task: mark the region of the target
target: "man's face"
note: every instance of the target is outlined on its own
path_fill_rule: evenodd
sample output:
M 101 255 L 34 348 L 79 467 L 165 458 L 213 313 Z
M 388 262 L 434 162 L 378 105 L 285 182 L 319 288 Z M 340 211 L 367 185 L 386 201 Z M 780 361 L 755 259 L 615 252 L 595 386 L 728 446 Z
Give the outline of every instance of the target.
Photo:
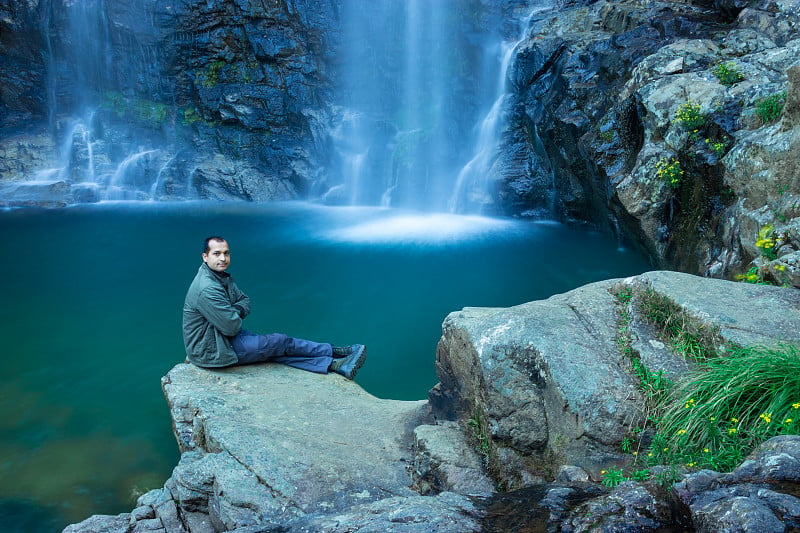
M 207 264 L 209 268 L 217 272 L 222 273 L 229 267 L 230 261 L 230 253 L 228 243 L 225 241 L 219 241 L 211 240 L 209 243 L 209 251 L 202 254 L 203 261 Z

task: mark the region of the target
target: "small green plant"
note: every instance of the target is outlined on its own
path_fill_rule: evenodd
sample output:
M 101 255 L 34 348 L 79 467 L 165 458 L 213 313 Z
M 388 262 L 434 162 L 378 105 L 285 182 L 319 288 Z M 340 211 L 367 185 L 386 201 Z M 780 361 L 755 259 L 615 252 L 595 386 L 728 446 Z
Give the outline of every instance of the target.
M 681 478 L 680 472 L 678 471 L 676 467 L 671 465 L 664 468 L 659 471 L 654 475 L 654 479 L 663 487 L 667 487 L 679 481 Z
M 740 72 L 735 64 L 731 62 L 721 62 L 711 72 L 715 75 L 722 85 L 731 86 L 743 80 L 744 80 L 744 75 Z
M 226 63 L 222 60 L 218 60 L 209 64 L 209 65 L 204 74 L 204 78 L 202 83 L 204 87 L 211 88 L 215 87 L 220 80 L 220 74 L 222 70 Z
M 756 115 L 765 123 L 771 123 L 777 120 L 781 115 L 786 99 L 786 92 L 780 92 L 757 100 L 755 104 L 756 110 Z
M 165 104 L 141 98 L 128 98 L 117 92 L 109 92 L 104 95 L 104 100 L 103 107 L 112 111 L 120 118 L 126 117 L 135 119 L 139 122 L 151 126 L 160 126 L 169 118 L 170 112 L 170 107 Z
M 134 114 L 140 121 L 157 125 L 163 124 L 169 116 L 169 108 L 167 105 L 157 102 L 142 99 L 138 99 L 133 102 L 132 110 Z
M 466 424 L 474 444 L 475 449 L 481 457 L 486 468 L 490 465 L 492 448 L 483 413 L 477 405 L 473 409 L 473 415 L 467 420 Z
M 776 257 L 777 240 L 777 235 L 773 226 L 769 224 L 762 227 L 759 231 L 755 245 L 759 249 L 762 256 L 770 260 L 774 260 Z
M 112 111 L 121 117 L 126 113 L 128 105 L 126 99 L 121 93 L 114 91 L 110 91 L 103 94 L 103 107 Z
M 602 479 L 602 483 L 607 487 L 612 488 L 629 479 L 626 477 L 621 469 L 610 468 L 609 470 L 601 470 Z
M 706 121 L 705 117 L 701 112 L 701 106 L 690 101 L 680 105 L 676 113 L 676 119 L 680 124 L 680 125 L 691 133 L 696 133 L 705 125 Z
M 614 139 L 614 134 L 613 130 L 610 128 L 608 129 L 599 131 L 598 136 L 599 139 L 606 143 L 611 143 Z
M 183 110 L 183 124 L 188 126 L 193 124 L 203 119 L 202 118 L 194 107 L 188 107 Z
M 626 436 L 623 440 L 621 444 L 621 450 L 626 453 L 632 453 L 635 442 L 635 440 L 631 439 L 632 438 Z
M 679 160 L 673 157 L 669 159 L 665 158 L 661 158 L 656 164 L 656 176 L 659 180 L 664 182 L 669 188 L 678 188 L 684 175 L 684 171 L 682 168 Z
M 706 138 L 705 142 L 709 149 L 715 154 L 717 158 L 721 158 L 725 155 L 727 148 L 727 143 L 724 141 L 716 141 Z
M 762 285 L 774 285 L 774 283 L 765 278 L 765 268 L 754 266 L 744 273 L 736 275 L 735 279 L 741 282 Z M 785 270 L 784 265 L 779 265 L 774 268 L 781 270 Z

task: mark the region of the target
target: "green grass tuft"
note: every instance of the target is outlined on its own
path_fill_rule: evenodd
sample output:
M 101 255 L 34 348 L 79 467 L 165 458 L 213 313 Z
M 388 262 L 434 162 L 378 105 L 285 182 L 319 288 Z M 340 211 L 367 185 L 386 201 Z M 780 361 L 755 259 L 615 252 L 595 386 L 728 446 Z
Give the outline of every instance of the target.
M 800 347 L 783 344 L 775 347 L 740 347 L 732 349 L 726 356 L 706 360 L 698 370 L 689 374 L 677 384 L 657 426 L 658 438 L 651 450 L 652 455 L 670 464 L 683 464 L 693 467 L 707 467 L 722 471 L 728 471 L 735 467 L 762 441 L 780 434 L 798 434 L 800 418 Z

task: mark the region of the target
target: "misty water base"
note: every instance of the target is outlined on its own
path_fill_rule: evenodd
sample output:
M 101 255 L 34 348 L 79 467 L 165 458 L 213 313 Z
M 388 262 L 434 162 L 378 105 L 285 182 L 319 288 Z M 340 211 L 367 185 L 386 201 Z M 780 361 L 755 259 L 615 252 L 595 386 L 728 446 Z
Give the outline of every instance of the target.
M 468 306 L 510 306 L 560 293 L 593 281 L 636 274 L 649 269 L 644 260 L 608 235 L 575 230 L 553 223 L 452 215 L 429 215 L 370 207 L 334 208 L 308 204 L 112 203 L 56 209 L 23 209 L 0 211 L 4 258 L 0 265 L 5 306 L 0 307 L 0 325 L 4 347 L 0 361 L 0 519 L 5 531 L 54 531 L 94 514 L 114 514 L 131 510 L 136 494 L 162 486 L 179 458 L 167 407 L 160 388 L 160 377 L 185 358 L 179 330 L 184 293 L 199 266 L 203 237 L 218 233 L 229 239 L 232 251 L 231 272 L 252 301 L 252 313 L 244 323 L 251 330 L 286 334 L 339 344 L 367 343 L 370 356 L 356 379 L 367 391 L 382 398 L 423 399 L 436 381 L 434 361 L 442 321 L 449 312 Z

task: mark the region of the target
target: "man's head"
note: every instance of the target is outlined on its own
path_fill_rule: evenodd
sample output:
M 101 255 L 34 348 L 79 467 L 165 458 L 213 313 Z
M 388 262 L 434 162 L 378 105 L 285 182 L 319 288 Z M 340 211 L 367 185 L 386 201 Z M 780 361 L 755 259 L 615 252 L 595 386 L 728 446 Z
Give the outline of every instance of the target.
M 228 244 L 224 238 L 217 236 L 213 236 L 205 239 L 205 244 L 202 256 L 203 260 L 209 268 L 216 272 L 225 272 L 230 264 L 230 252 Z

